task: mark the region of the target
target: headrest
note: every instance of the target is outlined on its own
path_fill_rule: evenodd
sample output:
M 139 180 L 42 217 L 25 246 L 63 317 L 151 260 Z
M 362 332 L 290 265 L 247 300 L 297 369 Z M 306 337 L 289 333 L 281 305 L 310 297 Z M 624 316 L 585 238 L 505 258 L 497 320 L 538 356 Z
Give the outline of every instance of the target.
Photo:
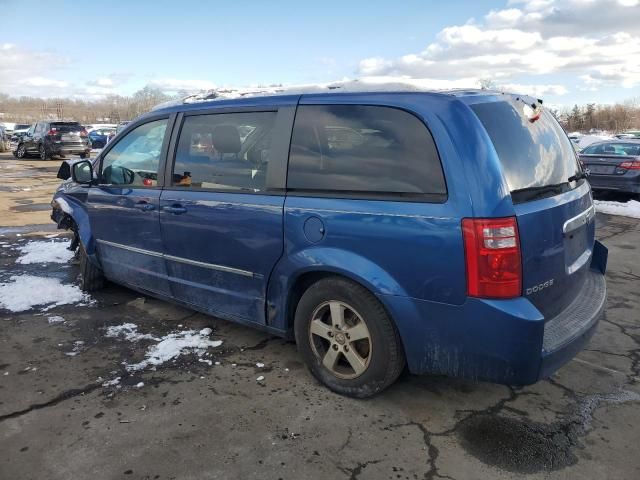
M 236 127 L 232 125 L 220 125 L 215 127 L 212 134 L 213 136 L 213 144 L 215 149 L 220 153 L 238 153 L 241 149 L 241 143 L 240 136 Z

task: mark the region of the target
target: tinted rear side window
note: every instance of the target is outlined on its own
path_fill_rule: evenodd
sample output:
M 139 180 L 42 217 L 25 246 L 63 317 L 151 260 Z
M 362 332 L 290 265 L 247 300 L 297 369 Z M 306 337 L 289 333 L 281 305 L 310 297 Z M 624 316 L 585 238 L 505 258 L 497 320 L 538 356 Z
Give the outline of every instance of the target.
M 502 165 L 507 182 L 515 202 L 528 200 L 528 196 L 519 196 L 518 191 L 557 186 L 558 190 L 547 189 L 551 195 L 572 188 L 568 179 L 579 171 L 577 159 L 570 141 L 558 123 L 548 111 L 543 110 L 539 119 L 531 122 L 525 113 L 525 108 L 529 108 L 525 102 L 518 100 L 510 100 L 475 104 L 470 106 L 482 123 L 492 141 Z
M 351 105 L 302 105 L 297 110 L 292 137 L 287 184 L 288 189 L 333 192 L 414 195 L 430 195 L 435 200 L 443 200 L 446 196 L 446 187 L 440 161 L 432 136 L 424 124 L 415 116 L 405 111 L 388 107 Z

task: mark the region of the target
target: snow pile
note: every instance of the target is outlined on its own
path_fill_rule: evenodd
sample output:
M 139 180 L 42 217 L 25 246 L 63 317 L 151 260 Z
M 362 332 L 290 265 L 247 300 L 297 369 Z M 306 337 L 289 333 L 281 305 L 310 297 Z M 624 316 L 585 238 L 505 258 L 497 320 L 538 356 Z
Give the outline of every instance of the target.
M 118 326 L 111 326 L 107 328 L 106 336 L 113 338 L 123 337 L 125 340 L 133 342 L 141 340 L 148 340 L 159 341 L 162 340 L 149 334 L 142 334 L 137 332 L 137 325 L 130 323 L 126 323 Z
M 57 241 L 53 240 L 45 241 L 40 240 L 38 241 L 30 241 L 26 244 L 18 248 L 23 255 L 17 259 L 17 263 L 22 264 L 51 263 L 66 263 L 73 258 L 74 252 L 68 250 L 70 243 L 69 241 Z
M 598 212 L 607 214 L 625 216 L 633 218 L 640 218 L 640 201 L 631 200 L 625 203 L 620 202 L 608 201 L 594 200 L 594 203 Z
M 223 342 L 219 340 L 210 340 L 209 337 L 213 330 L 207 327 L 199 331 L 195 330 L 188 330 L 169 334 L 160 338 L 154 337 L 148 334 L 142 334 L 137 332 L 137 327 L 135 324 L 127 323 L 117 326 L 107 328 L 107 336 L 112 337 L 120 337 L 133 342 L 143 339 L 156 341 L 157 343 L 151 346 L 145 354 L 145 360 L 135 364 L 125 364 L 127 371 L 137 371 L 142 370 L 150 366 L 157 366 L 174 359 L 182 355 L 193 353 L 200 357 L 204 355 L 209 347 L 219 347 Z
M 65 322 L 65 319 L 61 316 L 49 316 L 48 319 L 48 323 L 50 324 L 54 324 L 61 323 Z
M 41 277 L 23 274 L 11 276 L 8 283 L 0 283 L 0 307 L 4 308 L 13 312 L 22 312 L 39 305 L 46 306 L 45 310 L 57 306 L 91 301 L 90 297 L 74 285 L 64 284 L 58 279 Z

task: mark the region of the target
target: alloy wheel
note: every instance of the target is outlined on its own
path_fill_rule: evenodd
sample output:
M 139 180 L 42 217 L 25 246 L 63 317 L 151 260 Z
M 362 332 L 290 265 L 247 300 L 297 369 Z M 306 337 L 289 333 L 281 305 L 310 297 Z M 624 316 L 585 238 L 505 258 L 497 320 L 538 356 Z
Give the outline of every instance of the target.
M 26 150 L 24 145 L 22 144 L 20 145 L 19 145 L 16 154 L 17 152 L 17 158 L 24 158 L 26 154 Z
M 363 374 L 369 365 L 372 352 L 371 336 L 368 327 L 360 314 L 352 307 L 344 302 L 332 300 L 321 304 L 314 310 L 309 327 L 309 335 L 311 347 L 313 352 L 327 370 L 340 379 L 353 379 Z

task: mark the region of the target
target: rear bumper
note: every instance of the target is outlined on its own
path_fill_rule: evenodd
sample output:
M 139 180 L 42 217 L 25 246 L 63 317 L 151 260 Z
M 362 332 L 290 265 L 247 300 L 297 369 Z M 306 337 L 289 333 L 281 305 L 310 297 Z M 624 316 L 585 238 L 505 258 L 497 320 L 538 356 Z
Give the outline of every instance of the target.
M 438 374 L 506 384 L 527 385 L 549 376 L 575 356 L 592 336 L 605 309 L 606 297 L 606 283 L 602 272 L 590 270 L 583 286 L 572 303 L 556 317 L 546 320 L 538 310 L 524 297 L 507 300 L 490 300 L 470 298 L 461 306 L 440 304 L 403 297 L 381 295 L 380 299 L 385 304 L 396 321 L 405 350 L 410 371 L 416 374 Z
M 623 175 L 591 175 L 589 178 L 589 182 L 593 190 L 608 190 L 619 191 L 629 193 L 640 193 L 640 175 L 636 175 L 627 177 Z
M 90 147 L 80 147 L 58 146 L 53 146 L 50 151 L 55 154 L 71 154 L 90 153 L 91 149 Z

